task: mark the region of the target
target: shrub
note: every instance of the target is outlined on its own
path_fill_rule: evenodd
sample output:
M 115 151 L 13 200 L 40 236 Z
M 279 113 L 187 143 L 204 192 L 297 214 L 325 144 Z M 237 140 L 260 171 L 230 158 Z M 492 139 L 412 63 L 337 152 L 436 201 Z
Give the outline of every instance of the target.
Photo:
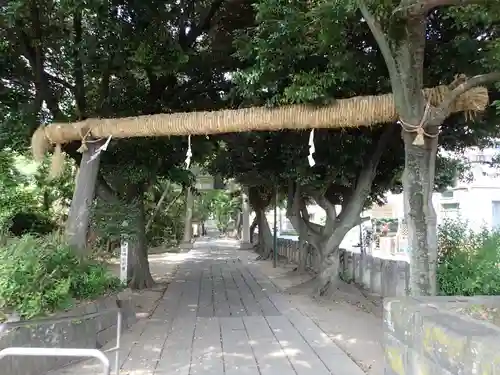
M 500 233 L 484 229 L 477 233 L 471 230 L 466 222 L 458 220 L 448 220 L 439 227 L 437 282 L 442 295 L 462 295 L 466 296 L 479 295 L 495 295 L 500 294 Z
M 105 267 L 90 260 L 82 259 L 76 255 L 73 249 L 56 236 L 36 237 L 28 235 L 18 238 L 10 239 L 5 245 L 0 248 L 0 311 L 5 313 L 16 312 L 23 320 L 46 314 L 71 307 L 76 300 L 92 299 L 111 291 L 117 291 L 121 286 L 120 281 L 109 274 Z
M 51 221 L 49 217 L 38 212 L 17 212 L 11 219 L 11 224 L 9 230 L 14 236 L 20 236 L 31 233 L 45 235 L 50 233 L 54 231 L 56 227 L 55 223 Z

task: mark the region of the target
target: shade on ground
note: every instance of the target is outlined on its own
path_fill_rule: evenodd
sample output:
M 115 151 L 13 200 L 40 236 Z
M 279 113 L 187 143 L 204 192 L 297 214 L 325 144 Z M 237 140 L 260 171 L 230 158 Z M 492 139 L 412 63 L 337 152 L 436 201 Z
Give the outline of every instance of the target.
M 352 375 L 363 375 L 362 370 L 311 320 L 288 303 L 269 279 L 259 272 L 258 267 L 239 259 L 237 249 L 218 240 L 205 243 L 199 243 L 180 266 L 173 280 L 150 319 L 140 321 L 122 338 L 121 374 L 126 375 Z M 52 375 L 97 375 L 103 373 L 98 363 L 86 361 L 49 374 Z M 111 363 L 114 356 L 110 354 Z

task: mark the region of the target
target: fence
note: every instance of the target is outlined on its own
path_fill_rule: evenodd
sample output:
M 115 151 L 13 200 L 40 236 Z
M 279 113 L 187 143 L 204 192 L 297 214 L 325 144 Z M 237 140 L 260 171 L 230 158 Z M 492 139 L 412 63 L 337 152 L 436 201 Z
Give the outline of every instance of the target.
M 340 259 L 340 272 L 343 277 L 353 281 L 371 292 L 384 297 L 404 296 L 409 286 L 409 264 L 404 261 L 379 258 L 374 256 L 341 249 L 339 255 Z M 278 256 L 290 263 L 299 264 L 300 260 L 300 253 L 297 241 L 286 239 L 278 239 Z M 305 260 L 305 264 L 307 269 L 313 272 L 319 271 L 320 261 L 317 251 L 312 250 L 311 245 L 306 244 L 304 249 L 307 253 Z

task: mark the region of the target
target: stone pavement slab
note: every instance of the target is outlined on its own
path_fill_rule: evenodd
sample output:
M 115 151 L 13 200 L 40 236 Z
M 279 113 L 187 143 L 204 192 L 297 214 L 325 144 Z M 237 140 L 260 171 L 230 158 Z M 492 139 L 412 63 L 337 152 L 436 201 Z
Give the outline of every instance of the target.
M 278 291 L 275 285 L 254 266 L 239 260 L 237 245 L 220 241 L 210 241 L 203 243 L 197 243 L 179 266 L 177 272 L 163 297 L 149 319 L 140 321 L 128 332 L 123 335 L 120 356 L 120 374 L 127 375 L 334 375 L 362 375 L 362 371 L 313 321 L 289 304 Z M 102 373 L 97 362 L 85 361 L 49 374 L 54 375 L 98 375 Z M 114 367 L 114 354 L 110 353 L 109 357 Z

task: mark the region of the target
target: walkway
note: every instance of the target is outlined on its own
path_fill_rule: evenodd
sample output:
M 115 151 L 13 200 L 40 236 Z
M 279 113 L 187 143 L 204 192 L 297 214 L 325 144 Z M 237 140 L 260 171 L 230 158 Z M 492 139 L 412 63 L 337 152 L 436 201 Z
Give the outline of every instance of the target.
M 249 264 L 238 257 L 238 250 L 222 242 L 200 243 L 189 253 L 185 262 L 181 264 L 167 291 L 150 319 L 140 321 L 123 337 L 120 374 L 127 375 L 355 375 L 363 375 L 362 371 L 314 322 L 294 308 L 278 291 L 274 284 L 258 270 L 257 266 Z M 85 362 L 50 374 L 53 375 L 100 375 L 99 367 L 95 362 Z

